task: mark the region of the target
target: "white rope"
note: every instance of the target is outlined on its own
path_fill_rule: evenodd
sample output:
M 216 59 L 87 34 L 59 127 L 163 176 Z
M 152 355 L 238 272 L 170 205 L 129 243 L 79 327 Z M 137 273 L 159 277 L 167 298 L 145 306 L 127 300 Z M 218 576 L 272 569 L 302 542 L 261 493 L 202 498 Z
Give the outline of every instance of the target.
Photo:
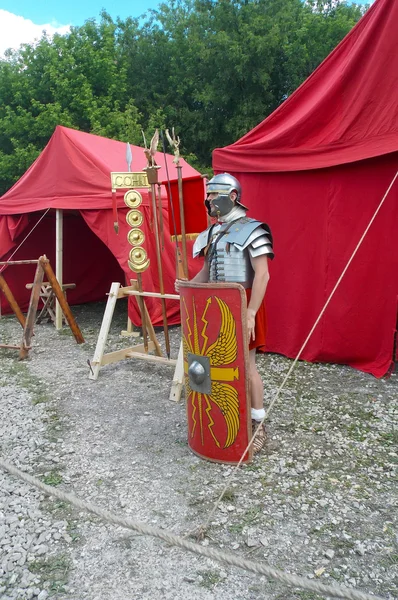
M 263 418 L 259 424 L 231 475 L 232 478 L 236 473 L 254 440 L 268 417 L 288 379 L 319 322 L 342 280 L 364 239 L 375 219 L 386 199 L 390 191 L 398 176 L 398 171 L 397 171 L 382 199 L 369 222 L 365 230 L 342 272 L 321 311 L 300 349 L 281 384 L 274 396 Z M 226 491 L 230 485 L 230 480 L 225 486 L 215 504 L 206 521 L 198 530 L 198 536 L 207 529 L 209 523 L 221 501 Z
M 90 503 L 80 499 L 74 495 L 45 484 L 34 477 L 24 472 L 0 457 L 0 467 L 39 489 L 48 495 L 70 503 L 77 508 L 86 510 L 113 524 L 137 531 L 142 534 L 158 538 L 170 544 L 187 550 L 196 554 L 259 574 L 275 579 L 291 586 L 309 590 L 335 598 L 339 598 L 351 600 L 383 600 L 383 598 L 352 589 L 337 585 L 327 585 L 273 568 L 264 563 L 250 561 L 233 554 L 200 545 L 196 543 L 189 541 L 166 530 L 142 523 L 127 517 L 121 517 Z
M 7 260 L 10 261 L 17 252 L 21 247 L 26 240 L 31 234 L 41 221 L 46 215 L 50 209 L 51 208 L 48 208 L 33 227 L 26 236 L 23 240 Z M 0 275 L 3 271 L 3 270 L 8 266 L 4 264 L 0 270 Z

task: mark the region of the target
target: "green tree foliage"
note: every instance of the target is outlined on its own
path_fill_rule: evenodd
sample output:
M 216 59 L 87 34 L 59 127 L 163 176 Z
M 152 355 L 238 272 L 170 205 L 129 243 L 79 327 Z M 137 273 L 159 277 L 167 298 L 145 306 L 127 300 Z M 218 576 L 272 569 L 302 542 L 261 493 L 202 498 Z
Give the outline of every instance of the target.
M 9 51 L 5 59 L 0 61 L 0 195 L 16 181 L 42 150 L 57 124 L 137 144 L 142 144 L 141 128 L 149 139 L 155 127 L 173 127 L 183 140 L 182 154 L 191 158 L 195 166 L 208 171 L 213 149 L 233 142 L 265 118 L 298 87 L 301 82 L 312 72 L 362 16 L 364 8 L 334 0 L 174 0 L 169 0 L 154 11 L 149 11 L 143 21 L 130 18 L 114 22 L 105 11 L 99 23 L 91 19 L 80 27 L 74 27 L 69 34 L 49 39 L 45 34 L 36 45 L 24 45 L 16 52 Z

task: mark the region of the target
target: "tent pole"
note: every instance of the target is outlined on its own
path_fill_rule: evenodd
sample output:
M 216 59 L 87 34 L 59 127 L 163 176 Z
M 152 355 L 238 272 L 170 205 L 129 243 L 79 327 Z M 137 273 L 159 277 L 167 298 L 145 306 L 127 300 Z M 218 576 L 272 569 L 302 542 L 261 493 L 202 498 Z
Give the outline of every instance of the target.
M 56 213 L 56 277 L 62 289 L 63 281 L 63 211 L 57 208 Z M 63 315 L 62 310 L 57 299 L 56 303 L 55 318 L 55 326 L 57 330 L 62 329 L 62 323 Z

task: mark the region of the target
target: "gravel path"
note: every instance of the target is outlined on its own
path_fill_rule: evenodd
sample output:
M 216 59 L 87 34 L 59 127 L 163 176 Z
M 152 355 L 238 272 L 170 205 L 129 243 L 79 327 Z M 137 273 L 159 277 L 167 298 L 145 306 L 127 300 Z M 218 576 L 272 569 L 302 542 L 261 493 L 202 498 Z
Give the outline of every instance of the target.
M 68 328 L 59 333 L 50 325 L 37 325 L 29 360 L 18 362 L 16 351 L 0 349 L 0 448 L 4 458 L 49 484 L 74 493 L 120 515 L 127 515 L 185 536 L 205 522 L 225 485 L 229 487 L 211 522 L 207 537 L 201 542 L 324 583 L 338 583 L 390 599 L 398 598 L 397 465 L 398 460 L 397 375 L 382 381 L 344 366 L 299 363 L 271 414 L 269 447 L 252 464 L 237 470 L 197 459 L 187 448 L 185 406 L 168 401 L 173 368 L 129 360 L 102 368 L 98 381 L 89 381 L 87 360 L 92 358 L 105 305 L 93 304 L 73 308 L 87 343 L 77 346 Z M 185 552 L 164 543 L 103 522 L 64 503 L 50 498 L 0 470 L 0 599 L 15 600 L 55 598 L 61 600 L 243 599 L 306 600 L 322 598 L 312 592 L 296 589 Z M 258 358 L 268 399 L 272 398 L 292 362 L 280 356 L 268 355 Z M 125 306 L 121 300 L 114 319 L 108 349 L 115 350 L 130 344 L 118 334 L 125 326 Z M 14 316 L 0 319 L 0 343 L 18 343 L 22 332 Z M 171 329 L 174 357 L 179 344 L 180 328 Z

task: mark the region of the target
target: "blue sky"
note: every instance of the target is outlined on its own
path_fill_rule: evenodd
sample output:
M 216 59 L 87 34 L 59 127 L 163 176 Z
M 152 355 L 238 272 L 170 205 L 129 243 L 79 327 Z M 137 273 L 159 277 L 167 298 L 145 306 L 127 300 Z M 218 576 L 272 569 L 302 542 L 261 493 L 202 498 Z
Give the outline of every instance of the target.
M 60 0 L 56 1 L 52 0 L 0 0 L 0 9 L 7 11 L 30 20 L 36 24 L 41 24 L 54 23 L 58 25 L 82 25 L 86 19 L 93 17 L 98 17 L 102 7 L 114 18 L 118 16 L 125 18 L 128 16 L 139 16 L 150 8 L 155 8 L 160 4 L 160 0 L 132 0 L 128 1 L 118 0 L 70 0 L 64 1 Z
M 56 32 L 63 34 L 68 31 L 70 25 L 82 25 L 89 17 L 98 19 L 100 13 L 103 8 L 115 19 L 119 16 L 123 19 L 129 16 L 138 17 L 151 8 L 156 9 L 161 2 L 157 0 L 130 0 L 129 2 L 121 0 L 46 0 L 0 0 L 0 58 L 8 47 L 17 49 L 21 43 L 31 43 L 40 38 L 44 29 L 51 35 Z
M 50 36 L 57 31 L 62 34 L 67 32 L 70 25 L 81 25 L 89 18 L 98 18 L 102 9 L 106 10 L 114 20 L 119 16 L 123 19 L 129 16 L 138 17 L 151 8 L 156 9 L 161 2 L 160 0 L 132 0 L 128 1 L 118 0 L 7 0 L 0 0 L 0 58 L 7 47 L 18 48 L 21 43 L 31 43 L 40 38 L 44 28 Z M 366 0 L 355 0 L 359 3 L 365 3 Z

